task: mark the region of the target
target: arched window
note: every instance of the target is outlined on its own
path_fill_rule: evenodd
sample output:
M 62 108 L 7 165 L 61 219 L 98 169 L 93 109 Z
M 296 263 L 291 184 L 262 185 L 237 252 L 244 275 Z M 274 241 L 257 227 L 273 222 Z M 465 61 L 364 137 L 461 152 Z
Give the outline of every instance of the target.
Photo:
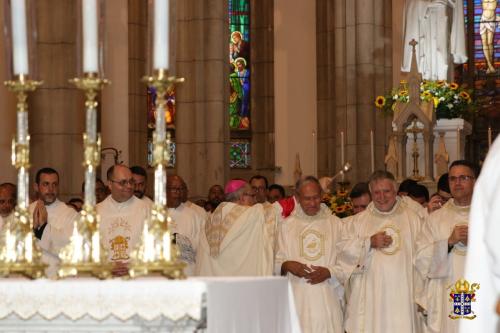
M 229 65 L 229 80 L 230 92 L 228 109 L 229 113 L 230 140 L 229 157 L 230 168 L 251 168 L 251 142 L 251 107 L 250 102 L 251 84 L 250 76 L 251 70 L 250 47 L 250 0 L 228 0 L 229 12 L 229 51 L 228 55 Z

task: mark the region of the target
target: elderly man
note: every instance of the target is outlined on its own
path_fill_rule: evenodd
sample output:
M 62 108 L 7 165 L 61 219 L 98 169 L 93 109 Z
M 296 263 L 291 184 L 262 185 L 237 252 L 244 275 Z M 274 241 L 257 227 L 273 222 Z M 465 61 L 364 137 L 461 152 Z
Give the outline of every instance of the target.
M 205 276 L 264 276 L 273 274 L 274 242 L 276 223 L 276 215 L 271 207 L 272 214 L 267 214 L 262 204 L 256 204 L 256 194 L 247 182 L 239 179 L 235 179 L 228 182 L 225 188 L 226 202 L 221 203 L 206 222 L 204 230 L 201 234 L 196 266 L 198 275 Z
M 35 236 L 40 239 L 39 244 L 43 251 L 43 259 L 49 266 L 46 273 L 49 277 L 54 277 L 56 273 L 57 265 L 59 263 L 58 254 L 61 249 L 69 242 L 70 236 L 73 229 L 73 222 L 78 218 L 78 213 L 63 202 L 58 199 L 59 189 L 59 176 L 56 170 L 49 168 L 42 168 L 36 174 L 34 187 L 38 200 L 29 205 L 29 210 L 33 217 L 33 224 Z
M 180 176 L 170 174 L 167 178 L 167 198 L 168 214 L 172 220 L 170 226 L 173 234 L 176 234 L 176 241 L 181 251 L 181 258 L 187 265 L 185 272 L 187 276 L 193 276 L 195 269 L 196 253 L 198 246 L 201 229 L 207 214 L 203 212 L 204 215 L 188 206 L 183 201 L 187 192 L 187 187 L 184 181 Z
M 0 230 L 2 229 L 2 225 L 13 217 L 14 210 L 16 205 L 17 193 L 17 189 L 15 185 L 11 183 L 2 183 L 0 186 Z
M 423 227 L 423 221 L 413 210 L 408 208 L 397 195 L 397 186 L 393 175 L 385 171 L 376 171 L 370 177 L 369 184 L 372 200 L 365 211 L 354 216 L 351 224 L 354 228 L 355 235 L 364 241 L 363 254 L 356 269 L 351 277 L 349 284 L 350 293 L 347 295 L 346 332 L 351 333 L 360 332 L 385 333 L 416 332 L 416 320 L 415 289 L 423 284 L 417 277 L 413 263 L 416 253 L 417 236 Z
M 469 215 L 475 181 L 477 174 L 475 166 L 470 162 L 463 160 L 457 160 L 452 163 L 449 169 L 449 181 L 452 198 L 439 209 L 432 213 L 429 218 L 429 225 L 431 233 L 432 241 L 418 253 L 419 263 L 429 263 L 423 266 L 423 272 L 429 279 L 427 293 L 428 302 L 425 306 L 428 314 L 427 323 L 428 332 L 458 332 L 458 321 L 450 319 L 448 315 L 452 307 L 449 298 L 450 291 L 448 287 L 454 284 L 464 276 L 465 257 L 467 252 Z
M 278 239 L 278 249 L 275 264 L 275 273 L 288 276 L 291 282 L 303 332 L 322 332 L 343 333 L 343 316 L 340 299 L 337 293 L 336 287 L 345 282 L 354 268 L 359 256 L 360 248 L 359 243 L 353 252 L 358 255 L 351 256 L 350 265 L 340 265 L 338 258 L 339 251 L 345 250 L 346 240 L 342 238 L 341 230 L 342 225 L 326 206 L 321 205 L 322 191 L 320 184 L 316 178 L 310 176 L 299 181 L 296 187 L 297 199 L 301 209 L 297 209 L 282 223 Z
M 134 189 L 135 183 L 132 173 L 128 167 L 123 165 L 114 165 L 109 168 L 107 172 L 108 187 L 111 194 L 103 201 L 97 205 L 96 209 L 101 219 L 100 226 L 101 242 L 103 246 L 108 252 L 110 261 L 115 263 L 113 270 L 114 275 L 119 276 L 128 274 L 128 267 L 127 262 L 129 261 L 131 252 L 140 240 L 144 222 L 149 218 L 149 210 L 147 204 L 138 198 L 134 196 Z

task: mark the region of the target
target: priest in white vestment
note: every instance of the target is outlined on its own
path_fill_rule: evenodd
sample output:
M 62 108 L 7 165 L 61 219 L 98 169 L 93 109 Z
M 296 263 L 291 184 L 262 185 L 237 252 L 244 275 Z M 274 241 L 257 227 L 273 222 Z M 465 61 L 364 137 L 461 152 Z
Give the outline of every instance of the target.
M 362 255 L 358 264 L 350 279 L 348 288 L 345 324 L 345 331 L 349 333 L 369 332 L 374 333 L 409 333 L 416 332 L 416 320 L 417 308 L 415 301 L 423 283 L 418 276 L 413 263 L 417 248 L 417 237 L 423 227 L 423 221 L 414 211 L 406 206 L 397 195 L 397 185 L 393 175 L 385 171 L 376 171 L 371 175 L 369 183 L 372 200 L 366 210 L 354 216 L 350 223 L 353 228 L 354 236 L 363 241 Z
M 341 303 L 341 297 L 338 293 L 338 285 L 343 285 L 359 260 L 361 245 L 352 243 L 350 255 L 343 255 L 344 258 L 352 258 L 345 261 L 339 259 L 340 252 L 348 252 L 345 246 L 347 243 L 341 230 L 343 226 L 338 218 L 325 206 L 321 204 L 322 193 L 320 184 L 315 177 L 307 177 L 298 183 L 296 190 L 299 206 L 280 225 L 278 241 L 278 247 L 275 263 L 275 274 L 288 275 L 292 285 L 295 303 L 300 320 L 302 332 L 322 332 L 343 333 L 343 315 Z
M 60 250 L 69 242 L 73 227 L 74 222 L 78 219 L 78 214 L 73 208 L 69 207 L 63 202 L 58 199 L 59 185 L 59 176 L 56 170 L 49 168 L 42 168 L 37 173 L 35 178 L 34 189 L 38 196 L 38 200 L 30 204 L 29 211 L 33 218 L 33 224 L 35 236 L 40 239 L 39 244 L 42 250 L 42 261 L 49 265 L 46 271 L 46 275 L 51 278 L 56 277 L 59 262 L 60 262 L 58 255 Z
M 424 269 L 422 273 L 429 278 L 426 292 L 427 298 L 424 308 L 427 312 L 427 331 L 434 333 L 458 333 L 458 320 L 449 319 L 448 315 L 453 312 L 453 302 L 450 302 L 450 286 L 454 286 L 456 282 L 464 277 L 465 256 L 467 252 L 469 215 L 476 175 L 475 167 L 468 161 L 456 161 L 451 164 L 449 171 L 449 180 L 452 197 L 441 209 L 437 210 L 430 215 L 429 224 L 431 232 L 432 242 L 419 251 L 417 262 L 419 269 Z
M 470 218 L 470 228 L 468 238 L 468 247 L 465 271 L 465 279 L 471 283 L 480 283 L 480 288 L 476 293 L 476 302 L 472 303 L 472 309 L 478 316 L 473 320 L 460 320 L 460 333 L 476 332 L 487 333 L 500 333 L 500 243 L 497 238 L 500 233 L 499 217 L 500 213 L 500 173 L 498 169 L 500 162 L 500 141 L 498 137 L 491 147 L 489 151 L 474 189 Z
M 226 202 L 221 203 L 205 223 L 205 227 L 200 236 L 200 241 L 197 255 L 196 266 L 197 275 L 204 276 L 267 276 L 273 274 L 276 214 L 267 214 L 262 204 L 256 204 L 256 194 L 247 182 L 243 180 L 230 180 L 225 188 Z
M 116 276 L 128 275 L 128 263 L 131 253 L 137 245 L 140 240 L 144 223 L 149 217 L 149 207 L 140 199 L 134 196 L 134 180 L 131 172 L 129 168 L 123 165 L 114 165 L 107 171 L 108 184 L 111 194 L 103 201 L 96 206 L 97 212 L 101 219 L 99 227 L 102 245 L 107 252 L 109 260 L 115 264 L 112 273 Z
M 185 183 L 181 177 L 176 175 L 169 175 L 167 179 L 167 198 L 168 214 L 171 219 L 170 226 L 172 233 L 176 235 L 176 241 L 180 251 L 180 259 L 187 265 L 184 271 L 187 276 L 193 276 L 195 270 L 196 252 L 198 248 L 200 234 L 206 217 L 206 213 L 201 214 L 181 201 L 184 199 L 183 193 L 188 191 Z M 185 239 L 179 239 L 178 235 L 183 235 Z
M 426 80 L 447 80 L 451 60 L 456 64 L 461 64 L 467 62 L 467 54 L 466 50 L 463 7 L 463 0 L 406 0 L 404 23 L 403 63 L 401 70 L 406 72 L 410 72 L 412 53 L 412 46 L 408 44 L 413 39 L 417 41 L 416 50 L 417 62 L 418 70 Z M 450 19 L 448 12 L 452 13 Z

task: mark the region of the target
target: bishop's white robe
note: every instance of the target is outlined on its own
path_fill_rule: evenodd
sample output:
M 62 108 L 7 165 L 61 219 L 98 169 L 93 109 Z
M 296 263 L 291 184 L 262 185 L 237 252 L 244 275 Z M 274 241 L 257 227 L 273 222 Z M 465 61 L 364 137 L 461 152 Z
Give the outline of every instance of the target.
M 38 243 L 42 250 L 42 261 L 47 264 L 46 275 L 51 278 L 56 277 L 57 273 L 58 265 L 60 261 L 58 256 L 59 252 L 65 245 L 69 243 L 71 234 L 72 234 L 74 222 L 78 219 L 79 215 L 74 209 L 68 206 L 63 202 L 57 199 L 51 204 L 45 206 L 47 213 L 48 219 L 40 241 Z M 29 209 L 30 214 L 33 214 L 37 203 L 37 201 L 30 204 Z
M 229 202 L 222 202 L 206 222 L 204 229 L 201 233 L 196 262 L 196 275 L 203 276 L 265 276 L 273 274 L 275 233 L 276 225 L 276 214 L 272 213 L 267 214 L 263 205 L 259 204 L 252 206 L 244 206 Z
M 278 246 L 275 263 L 275 273 L 279 276 L 283 262 L 288 261 L 296 261 L 304 264 L 325 267 L 330 271 L 331 278 L 315 285 L 308 284 L 306 279 L 298 277 L 292 274 L 288 274 L 293 290 L 295 303 L 301 324 L 302 332 L 322 332 L 343 333 L 342 295 L 338 295 L 338 289 L 348 278 L 358 261 L 361 247 L 359 242 L 350 243 L 345 238 L 346 233 L 343 233 L 343 225 L 337 217 L 331 214 L 330 210 L 325 206 L 321 206 L 319 213 L 314 216 L 307 216 L 302 209 L 296 210 L 282 222 L 279 229 Z
M 101 238 L 101 242 L 108 255 L 109 261 L 127 262 L 130 258 L 131 252 L 133 251 L 140 240 L 144 223 L 149 217 L 149 207 L 141 200 L 134 196 L 124 202 L 116 202 L 110 194 L 108 197 L 96 206 L 97 212 L 100 216 L 101 221 L 99 227 Z
M 204 217 L 192 208 L 187 206 L 185 203 L 181 203 L 177 208 L 168 208 L 168 213 L 172 220 L 170 224 L 171 232 L 180 234 L 186 237 L 190 241 L 179 244 L 181 252 L 181 260 L 185 262 L 187 265 L 184 272 L 188 276 L 193 276 L 195 269 L 196 252 L 198 247 L 199 241 L 200 233 L 204 224 Z
M 373 202 L 369 204 L 366 210 L 354 216 L 350 222 L 355 236 L 364 241 L 361 258 L 349 281 L 345 325 L 346 332 L 351 333 L 365 332 L 370 333 L 411 333 L 416 331 L 416 307 L 415 300 L 423 284 L 414 268 L 413 262 L 417 251 L 417 238 L 423 226 L 423 221 L 415 212 L 402 203 L 399 197 L 391 212 L 382 212 L 376 209 Z M 393 238 L 392 246 L 382 249 L 371 249 L 370 244 L 370 237 L 383 230 Z
M 500 333 L 500 318 L 495 311 L 496 304 L 500 297 L 500 243 L 497 238 L 500 233 L 500 173 L 498 169 L 500 162 L 500 138 L 497 137 L 489 151 L 479 177 L 475 185 L 471 208 L 465 274 L 465 279 L 471 283 L 480 283 L 480 288 L 476 293 L 476 302 L 472 303 L 472 310 L 479 315 L 473 320 L 460 320 L 460 333 L 476 332 L 487 333 Z
M 448 240 L 455 226 L 460 225 L 468 225 L 470 206 L 463 207 L 456 205 L 452 198 L 440 209 L 435 211 L 430 215 L 428 224 L 430 229 L 430 234 L 432 241 L 420 250 L 418 254 L 417 267 L 422 270 L 422 274 L 428 277 L 425 304 L 422 304 L 426 310 L 428 315 L 427 320 L 427 328 L 428 332 L 437 333 L 445 333 L 458 332 L 458 321 L 447 317 L 453 308 L 453 304 L 450 300 L 450 291 L 448 287 L 464 276 L 464 269 L 467 246 L 461 243 L 456 243 L 450 252 L 448 252 Z

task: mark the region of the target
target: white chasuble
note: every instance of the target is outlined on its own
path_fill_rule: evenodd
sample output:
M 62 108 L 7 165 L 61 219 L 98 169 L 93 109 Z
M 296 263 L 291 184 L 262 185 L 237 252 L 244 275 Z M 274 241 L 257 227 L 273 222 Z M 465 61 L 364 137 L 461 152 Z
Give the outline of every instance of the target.
M 273 246 L 275 241 L 273 237 L 276 224 L 276 214 L 270 214 L 273 218 L 266 220 L 265 208 L 260 203 L 253 206 L 243 206 L 230 202 L 225 202 L 220 204 L 206 222 L 204 229 L 200 234 L 200 238 L 196 262 L 196 275 L 203 276 L 267 276 L 273 274 L 273 261 L 274 257 Z
M 453 306 L 449 295 L 451 291 L 448 287 L 453 286 L 457 280 L 464 277 L 465 258 L 468 247 L 460 242 L 454 245 L 452 249 L 448 252 L 448 239 L 452 233 L 455 226 L 462 225 L 468 225 L 470 206 L 466 206 L 462 207 L 455 204 L 454 200 L 450 199 L 442 208 L 437 210 L 430 215 L 429 222 L 430 234 L 432 240 L 418 253 L 418 267 L 428 278 L 426 290 L 426 303 L 424 307 L 427 311 L 428 315 L 427 322 L 427 328 L 429 332 L 437 333 L 458 332 L 458 327 L 459 321 L 448 318 L 448 314 L 452 311 Z
M 411 333 L 416 331 L 416 318 L 417 308 L 415 303 L 416 295 L 422 293 L 423 280 L 418 276 L 413 264 L 417 249 L 417 237 L 423 228 L 423 222 L 419 216 L 405 205 L 398 199 L 392 210 L 388 212 L 382 212 L 376 209 L 373 202 L 369 204 L 366 210 L 354 216 L 351 222 L 355 236 L 364 241 L 364 255 L 361 259 L 349 282 L 347 298 L 346 325 L 345 332 L 352 333 Z M 393 241 L 389 247 L 380 249 L 370 249 L 370 237 L 383 230 L 392 237 Z
M 307 216 L 302 209 L 296 210 L 280 224 L 278 240 L 278 247 L 275 264 L 275 271 L 279 276 L 282 264 L 286 261 L 296 261 L 309 266 L 319 266 L 327 268 L 330 272 L 331 278 L 314 285 L 307 283 L 306 279 L 297 277 L 289 272 L 288 276 L 292 285 L 296 307 L 298 312 L 303 332 L 324 332 L 343 333 L 343 315 L 341 303 L 341 296 L 338 291 L 350 275 L 359 259 L 361 245 L 357 242 L 349 245 L 349 241 L 343 237 L 347 234 L 342 232 L 343 225 L 338 218 L 333 215 L 327 207 L 321 206 L 320 212 L 314 216 Z
M 140 240 L 144 223 L 149 218 L 149 210 L 146 204 L 140 199 L 133 196 L 128 200 L 124 202 L 116 202 L 111 195 L 97 205 L 97 212 L 100 216 L 100 226 L 101 243 L 108 253 L 109 260 L 113 262 L 118 261 L 128 261 L 132 252 Z
M 64 202 L 57 199 L 51 204 L 45 206 L 47 213 L 47 224 L 43 232 L 41 240 L 38 243 L 42 250 L 42 261 L 48 265 L 45 273 L 50 278 L 56 277 L 59 261 L 59 252 L 65 245 L 69 243 L 71 234 L 72 234 L 74 222 L 79 218 L 79 214 L 72 208 L 67 206 Z M 30 204 L 29 209 L 30 214 L 33 214 L 37 201 Z

